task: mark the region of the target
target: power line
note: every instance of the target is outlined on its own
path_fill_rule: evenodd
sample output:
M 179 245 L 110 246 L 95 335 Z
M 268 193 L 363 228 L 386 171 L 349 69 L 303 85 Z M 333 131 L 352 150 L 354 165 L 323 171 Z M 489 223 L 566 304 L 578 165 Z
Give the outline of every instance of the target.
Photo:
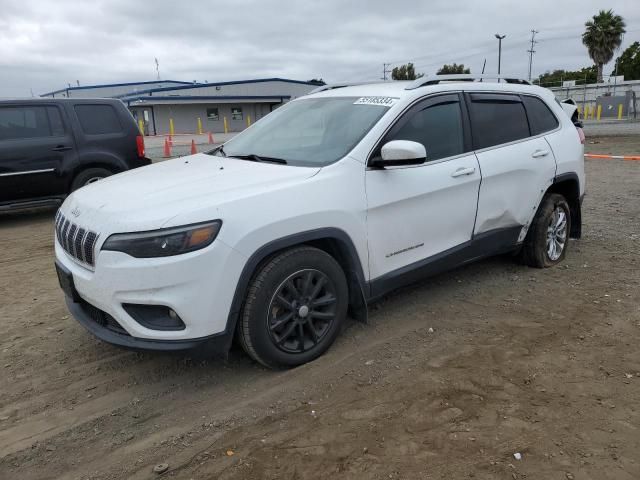
M 529 63 L 528 80 L 531 81 L 532 75 L 532 68 L 533 54 L 535 53 L 534 46 L 537 42 L 535 39 L 535 35 L 539 32 L 532 28 L 531 33 L 531 46 L 529 50 L 528 49 L 529 57 Z
M 427 55 L 415 56 L 401 60 L 392 61 L 388 62 L 389 65 L 404 64 L 418 60 L 432 59 L 440 57 L 446 57 L 450 55 L 450 52 L 443 52 L 438 54 L 431 54 Z M 484 42 L 476 43 L 476 48 L 481 48 L 480 53 L 494 50 L 494 45 L 493 41 L 488 41 Z M 513 39 L 511 40 L 512 46 L 508 48 L 513 48 L 513 41 L 521 40 L 528 35 L 513 35 L 509 38 Z M 505 50 L 507 49 L 505 46 Z
M 408 59 L 384 63 L 383 68 L 389 73 L 387 69 L 391 66 L 396 64 L 413 62 L 416 70 L 431 67 L 441 66 L 443 62 L 457 61 L 480 57 L 479 62 L 483 56 L 496 50 L 494 46 L 489 47 L 489 42 L 483 42 L 476 44 L 477 49 L 469 51 L 468 49 L 464 55 L 458 55 L 451 51 L 436 53 L 429 55 L 416 56 Z M 536 36 L 534 39 L 535 44 L 552 43 L 563 40 L 570 39 L 578 39 L 582 37 L 581 33 L 575 33 L 564 35 L 547 36 L 542 34 L 548 31 L 559 30 L 571 30 L 560 27 L 552 27 L 536 30 L 536 35 L 541 34 L 544 38 Z M 521 48 L 525 45 L 531 47 L 531 34 L 525 35 L 513 35 L 510 42 L 502 50 L 509 51 Z M 373 73 L 370 67 L 355 70 L 351 77 L 360 75 L 366 72 Z M 627 29 L 627 33 L 640 31 L 640 28 Z M 524 37 L 529 37 L 525 42 Z M 414 62 L 418 59 L 423 61 Z M 531 76 L 533 75 L 533 71 L 531 71 Z M 495 45 L 492 40 L 491 44 Z M 538 53 L 534 49 L 534 53 Z

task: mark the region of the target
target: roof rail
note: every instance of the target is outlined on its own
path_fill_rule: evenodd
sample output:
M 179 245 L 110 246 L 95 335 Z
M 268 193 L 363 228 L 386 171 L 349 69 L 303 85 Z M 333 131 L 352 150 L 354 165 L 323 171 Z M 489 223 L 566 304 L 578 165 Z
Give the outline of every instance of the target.
M 329 90 L 346 87 L 372 84 L 383 83 L 379 81 L 370 81 L 368 82 L 349 82 L 330 84 L 323 85 L 309 92 L 308 94 L 312 94 L 324 91 Z
M 529 81 L 510 75 L 488 74 L 452 74 L 448 75 L 436 75 L 419 78 L 405 88 L 407 90 L 411 90 L 425 86 L 440 84 L 440 82 L 454 82 L 463 81 L 470 82 L 477 81 L 481 82 L 485 80 L 509 83 L 514 84 L 532 85 Z

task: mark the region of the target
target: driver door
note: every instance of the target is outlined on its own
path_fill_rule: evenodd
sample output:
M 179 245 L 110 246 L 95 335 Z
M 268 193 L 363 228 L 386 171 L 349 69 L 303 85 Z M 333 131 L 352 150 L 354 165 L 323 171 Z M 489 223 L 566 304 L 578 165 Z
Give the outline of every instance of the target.
M 427 159 L 423 165 L 379 168 L 368 168 L 366 172 L 367 220 L 370 276 L 373 283 L 377 280 L 389 280 L 423 266 L 471 240 L 474 226 L 481 175 L 477 159 L 471 148 L 466 108 L 460 95 L 455 93 L 429 97 L 410 108 L 396 123 L 382 140 L 372 157 L 379 155 L 381 146 L 392 140 L 409 140 L 421 143 L 426 147 Z

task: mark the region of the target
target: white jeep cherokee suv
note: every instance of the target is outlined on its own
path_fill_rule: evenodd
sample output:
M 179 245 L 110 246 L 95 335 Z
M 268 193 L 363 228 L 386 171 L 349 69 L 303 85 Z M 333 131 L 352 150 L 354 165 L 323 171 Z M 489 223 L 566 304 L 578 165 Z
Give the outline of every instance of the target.
M 282 106 L 214 151 L 170 160 L 110 177 L 72 193 L 57 212 L 55 251 L 58 276 L 70 311 L 94 335 L 112 344 L 143 349 L 174 350 L 204 345 L 213 351 L 227 351 L 235 335 L 251 357 L 269 367 L 288 367 L 308 362 L 327 350 L 338 334 L 348 313 L 365 320 L 367 303 L 392 290 L 423 277 L 492 255 L 518 251 L 527 265 L 549 267 L 563 260 L 570 237 L 581 236 L 581 202 L 585 186 L 583 148 L 577 129 L 550 91 L 505 76 L 494 82 L 461 76 L 438 76 L 410 82 L 326 86 Z

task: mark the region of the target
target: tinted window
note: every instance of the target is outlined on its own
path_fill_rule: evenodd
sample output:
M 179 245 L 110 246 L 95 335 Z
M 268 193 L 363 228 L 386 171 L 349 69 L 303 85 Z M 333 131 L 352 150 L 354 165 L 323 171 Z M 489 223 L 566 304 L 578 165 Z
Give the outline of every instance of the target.
M 536 135 L 553 130 L 558 126 L 558 122 L 556 118 L 544 102 L 540 98 L 528 96 L 523 96 L 523 101 L 527 111 L 532 135 Z
M 28 138 L 47 137 L 51 135 L 45 107 L 41 106 L 21 106 L 19 107 L 0 107 L 0 140 L 23 139 Z
M 407 114 L 410 116 L 397 132 L 386 140 L 410 140 L 423 144 L 427 153 L 427 160 L 431 161 L 464 153 L 463 130 L 461 112 L 459 102 L 450 102 L 430 106 L 416 112 Z
M 64 127 L 59 109 L 56 107 L 47 107 L 48 112 L 51 131 L 53 136 L 63 136 L 65 132 Z
M 528 123 L 524 107 L 517 96 L 509 96 L 474 94 L 471 97 L 470 114 L 471 114 L 474 148 L 481 149 L 522 139 L 530 136 Z
M 118 133 L 122 131 L 122 127 L 118 119 L 115 109 L 110 105 L 97 105 L 88 104 L 84 105 L 76 105 L 75 110 L 81 125 L 82 130 L 86 134 L 107 134 Z

